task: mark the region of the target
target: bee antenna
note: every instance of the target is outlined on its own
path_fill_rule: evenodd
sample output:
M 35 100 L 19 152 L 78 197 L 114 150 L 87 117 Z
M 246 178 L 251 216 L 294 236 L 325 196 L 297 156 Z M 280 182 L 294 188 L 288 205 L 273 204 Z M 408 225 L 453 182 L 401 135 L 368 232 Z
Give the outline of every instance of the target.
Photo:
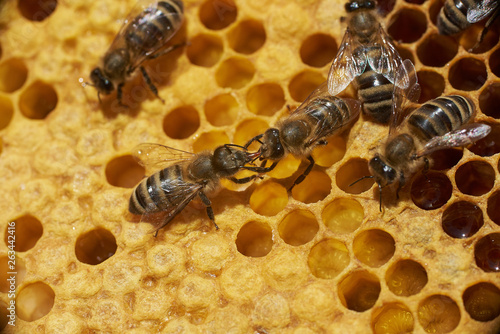
M 378 185 L 379 189 L 379 211 L 382 212 L 382 187 L 379 183 Z
M 365 179 L 372 178 L 373 178 L 375 177 L 371 175 L 369 176 L 364 176 L 350 184 L 349 183 L 349 187 L 350 187 L 359 182 Z

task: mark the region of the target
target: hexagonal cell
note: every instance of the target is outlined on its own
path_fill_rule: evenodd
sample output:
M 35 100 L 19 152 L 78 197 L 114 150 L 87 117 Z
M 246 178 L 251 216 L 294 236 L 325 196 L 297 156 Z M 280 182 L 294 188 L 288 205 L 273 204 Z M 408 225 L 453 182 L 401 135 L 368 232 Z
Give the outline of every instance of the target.
M 431 34 L 433 35 L 428 35 L 425 39 L 421 41 L 417 47 L 417 55 L 421 62 L 425 65 L 433 67 L 441 67 L 445 65 L 454 58 L 458 51 L 458 45 L 452 37 L 435 34 Z
M 418 316 L 418 321 L 427 333 L 448 333 L 454 330 L 458 325 L 461 319 L 460 310 L 455 301 L 449 297 L 444 295 L 433 295 L 426 298 L 419 303 L 417 314 Z
M 421 89 L 421 94 L 418 101 L 421 104 L 438 97 L 441 96 L 444 91 L 445 87 L 445 81 L 443 77 L 439 73 L 432 71 L 426 70 L 417 72 L 418 79 Z
M 337 53 L 338 48 L 335 40 L 332 36 L 325 34 L 321 33 L 317 33 L 307 37 L 302 43 L 300 50 L 300 56 L 303 63 L 310 66 L 317 67 L 322 67 L 330 63 Z
M 489 29 L 480 44 L 479 41 L 480 37 L 483 32 L 484 26 L 479 24 L 474 24 L 467 29 L 461 34 L 459 42 L 468 52 L 475 54 L 480 54 L 488 51 L 497 45 L 499 40 L 499 33 L 494 29 Z
M 432 171 L 417 176 L 413 181 L 411 187 L 411 198 L 415 205 L 424 210 L 433 210 L 439 208 L 448 202 L 451 197 L 453 188 L 451 182 L 446 175 L 438 172 L 432 172 Z
M 316 277 L 326 279 L 330 279 L 335 277 L 341 273 L 348 265 L 350 261 L 350 257 L 346 246 L 341 241 L 334 239 L 326 239 L 319 242 L 311 248 L 308 258 L 308 265 L 312 274 Z
M 220 30 L 225 28 L 235 21 L 237 14 L 237 7 L 233 0 L 206 0 L 200 7 L 199 14 L 200 20 L 205 27 L 212 30 Z
M 500 126 L 496 124 L 489 124 L 491 127 L 491 132 L 487 136 L 471 145 L 467 148 L 475 154 L 481 156 L 486 157 L 494 155 L 500 152 Z
M 18 218 L 6 225 L 4 236 L 4 241 L 7 246 L 12 245 L 14 242 L 16 252 L 24 252 L 29 250 L 33 248 L 41 237 L 43 233 L 43 227 L 40 221 L 36 218 L 28 214 L 29 215 L 24 215 Z
M 187 47 L 186 52 L 188 58 L 191 63 L 198 66 L 207 67 L 211 67 L 215 65 L 220 59 L 223 53 L 223 42 L 219 36 L 208 34 L 200 34 L 190 39 L 190 43 Z
M 364 179 L 358 182 L 362 177 L 370 175 L 368 168 L 368 164 L 366 160 L 362 159 L 351 159 L 341 166 L 335 175 L 336 179 L 336 183 L 338 187 L 342 190 L 347 193 L 354 194 L 359 194 L 368 190 L 373 186 L 374 182 L 373 178 Z M 352 183 L 357 182 L 354 184 Z
M 487 72 L 485 63 L 481 60 L 473 58 L 462 58 L 454 63 L 449 70 L 448 79 L 451 85 L 456 89 L 467 91 L 472 91 L 477 90 L 482 87 L 485 82 L 487 78 Z
M 27 19 L 31 21 L 42 21 L 52 14 L 52 12 L 56 9 L 57 5 L 57 0 L 18 0 L 18 8 L 22 15 Z
M 490 116 L 497 119 L 500 119 L 500 108 L 497 106 L 500 105 L 500 83 L 492 83 L 483 89 L 480 94 L 478 99 L 479 101 L 479 105 L 480 109 L 485 115 Z
M 339 161 L 344 157 L 346 150 L 346 144 L 345 139 L 340 136 L 334 136 L 327 139 L 327 145 L 318 146 L 313 150 L 312 155 L 314 159 L 316 164 L 323 167 L 329 167 Z
M 238 102 L 233 95 L 229 93 L 225 93 L 216 96 L 205 102 L 204 109 L 205 115 L 207 119 L 212 125 L 217 126 L 223 126 L 230 125 L 234 123 L 238 115 L 240 106 Z
M 170 111 L 164 118 L 163 123 L 163 130 L 167 136 L 173 139 L 185 139 L 187 138 L 197 131 L 200 125 L 200 120 L 198 111 L 192 106 L 186 105 L 187 106 L 182 106 Z
M 372 314 L 371 326 L 374 334 L 403 333 L 413 333 L 414 327 L 414 318 L 408 307 L 401 303 L 388 303 L 376 309 Z
M 484 223 L 483 218 L 483 214 L 480 208 L 474 204 L 464 201 L 460 201 L 454 203 L 448 207 L 447 207 L 442 216 L 442 227 L 446 234 L 447 234 L 453 238 L 467 238 L 472 236 L 477 233 Z
M 491 53 L 488 60 L 489 62 L 489 66 L 491 71 L 495 76 L 500 77 L 500 48 L 498 48 L 498 49 Z
M 495 224 L 500 225 L 500 191 L 497 191 L 491 195 L 488 199 L 487 206 L 487 213 L 490 218 Z
M 372 308 L 378 299 L 381 289 L 380 282 L 376 276 L 365 270 L 349 273 L 338 285 L 338 293 L 341 303 L 350 310 L 358 312 L 363 312 Z
M 396 46 L 396 49 L 400 55 L 403 60 L 409 59 L 412 63 L 415 63 L 415 59 L 414 56 L 413 51 L 410 50 L 404 47 L 400 44 L 398 44 L 394 46 Z
M 283 90 L 279 84 L 273 83 L 264 83 L 251 87 L 248 91 L 246 97 L 246 101 L 248 109 L 253 113 L 257 115 L 270 116 L 274 115 L 277 111 L 281 109 L 285 103 L 285 99 Z
M 228 59 L 227 59 L 220 64 L 215 74 L 215 78 L 217 83 L 220 87 L 238 89 L 243 87 L 247 85 L 252 79 L 255 73 L 255 68 L 253 64 L 245 58 L 233 57 Z
M 229 138 L 225 132 L 221 131 L 212 131 L 210 132 L 202 133 L 198 137 L 193 144 L 193 152 L 198 153 L 207 150 L 213 151 L 217 147 L 231 142 Z
M 261 257 L 267 255 L 271 251 L 273 244 L 273 239 L 271 227 L 267 223 L 255 221 L 250 221 L 241 227 L 240 231 L 239 231 L 235 242 L 238 250 L 243 255 L 251 257 Z
M 266 33 L 263 25 L 260 21 L 252 19 L 248 19 L 240 22 L 228 32 L 227 37 L 228 42 L 230 47 L 235 51 L 239 53 L 246 54 L 251 54 L 257 51 L 262 47 L 266 40 Z
M 406 8 L 404 7 L 392 16 L 391 21 L 387 29 L 388 34 L 396 41 L 403 43 L 411 43 L 419 40 L 426 30 L 427 26 L 427 20 L 425 14 L 419 10 L 411 8 Z
M 431 162 L 431 168 L 434 170 L 445 170 L 449 169 L 453 167 L 460 161 L 463 156 L 463 149 L 445 149 L 443 150 L 436 151 L 430 154 L 429 159 Z
M 324 172 L 319 170 L 312 170 L 307 176 L 304 181 L 294 186 L 291 192 L 293 198 L 306 204 L 313 203 L 320 201 L 327 197 L 331 191 L 331 180 L 329 176 Z
M 26 273 L 26 267 L 23 260 L 19 257 L 17 257 L 11 253 L 0 257 L 0 292 L 4 293 L 8 293 L 10 291 L 14 291 L 22 283 Z M 15 280 L 11 280 L 12 272 L 16 272 L 15 276 Z
M 142 179 L 145 175 L 145 169 L 140 165 L 137 162 L 131 155 L 126 155 L 124 156 L 117 157 L 108 162 L 106 166 L 105 172 L 106 178 L 109 184 L 113 186 L 125 188 L 132 188 L 138 184 Z
M 486 272 L 500 272 L 500 233 L 492 233 L 483 237 L 476 242 L 474 250 L 475 259 L 477 266 Z
M 58 98 L 56 91 L 52 86 L 42 81 L 38 80 L 25 89 L 22 93 L 19 99 L 19 107 L 22 114 L 26 117 L 32 119 L 43 119 L 57 106 Z
M 493 284 L 488 282 L 480 282 L 466 289 L 462 296 L 463 302 L 465 309 L 474 320 L 484 322 L 491 321 L 500 315 L 500 289 Z
M 390 291 L 399 296 L 405 296 L 405 297 L 414 295 L 420 292 L 427 283 L 428 279 L 427 272 L 421 264 L 412 260 L 407 259 L 405 260 L 401 260 L 393 264 L 386 272 L 386 283 Z
M 234 143 L 240 145 L 245 145 L 248 141 L 256 136 L 265 132 L 269 128 L 269 124 L 265 121 L 261 119 L 257 118 L 253 118 L 251 119 L 247 119 L 238 124 L 236 128 L 233 140 Z M 248 148 L 251 150 L 253 149 L 257 150 L 260 145 L 257 141 Z
M 374 229 L 370 230 L 367 230 L 360 233 L 353 239 L 353 251 L 355 256 L 363 263 L 371 267 L 377 268 L 383 265 L 392 258 L 395 252 L 395 239 L 388 233 L 379 229 Z
M 266 174 L 273 178 L 279 179 L 283 179 L 292 176 L 298 169 L 302 161 L 294 157 L 293 155 L 289 154 L 279 161 L 276 167 L 271 171 Z M 270 162 L 265 165 L 269 167 Z
M 23 86 L 27 78 L 28 70 L 23 60 L 15 58 L 13 58 L 0 63 L 0 90 L 4 92 L 11 93 L 17 90 Z
M 252 210 L 257 213 L 266 216 L 273 216 L 277 214 L 283 210 L 286 206 L 288 202 L 288 194 L 286 188 L 279 184 L 275 182 L 271 181 L 266 181 L 266 182 L 259 184 L 252 193 L 249 200 L 249 204 Z
M 479 196 L 488 192 L 493 188 L 495 180 L 495 172 L 492 166 L 483 161 L 470 161 L 465 163 L 458 168 L 455 174 L 455 179 L 457 187 L 462 193 L 474 196 Z
M 48 285 L 42 282 L 36 282 L 25 286 L 18 292 L 16 299 L 16 312 L 20 319 L 29 322 L 35 321 L 47 315 L 51 310 L 54 304 L 55 294 L 52 288 Z
M 298 102 L 303 102 L 309 95 L 315 89 L 326 80 L 321 73 L 308 70 L 304 70 L 306 71 L 301 72 L 293 77 L 290 82 L 288 88 L 290 94 L 293 99 Z
M 334 200 L 325 207 L 322 213 L 322 219 L 325 225 L 334 233 L 350 233 L 356 230 L 361 224 L 364 218 L 364 212 L 363 208 L 359 202 L 353 199 L 343 198 L 339 198 Z
M 14 109 L 13 105 L 11 101 L 7 96 L 1 95 L 0 96 L 0 130 L 4 129 L 5 128 L 9 125 L 12 118 L 13 117 Z
M 116 240 L 113 234 L 104 228 L 97 228 L 80 235 L 76 241 L 75 246 L 75 253 L 77 258 L 80 262 L 92 265 L 96 265 L 102 263 L 115 254 L 117 247 Z
M 313 239 L 319 230 L 319 225 L 313 214 L 305 210 L 295 210 L 286 215 L 277 227 L 281 238 L 288 244 L 294 246 L 299 246 L 305 244 Z

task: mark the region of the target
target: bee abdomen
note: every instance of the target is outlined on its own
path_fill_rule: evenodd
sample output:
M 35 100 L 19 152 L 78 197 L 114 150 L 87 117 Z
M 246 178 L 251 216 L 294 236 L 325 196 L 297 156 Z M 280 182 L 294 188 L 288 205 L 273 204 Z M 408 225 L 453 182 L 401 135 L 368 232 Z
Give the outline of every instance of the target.
M 332 131 L 339 127 L 343 126 L 350 118 L 351 113 L 349 107 L 342 99 L 335 96 L 325 96 L 327 97 L 318 98 L 312 101 L 309 106 L 308 110 L 308 115 L 314 119 L 316 123 L 322 123 L 332 128 Z
M 388 123 L 392 110 L 392 97 L 394 88 L 393 84 L 382 75 L 370 69 L 369 69 L 357 78 L 358 97 L 363 104 L 363 109 L 365 113 L 376 121 L 383 124 Z
M 424 104 L 416 110 L 408 117 L 407 122 L 411 132 L 415 134 L 420 140 L 427 141 L 437 136 L 441 136 L 449 132 L 457 129 L 469 121 L 472 116 L 474 109 L 472 102 L 466 98 L 458 95 L 452 95 L 434 99 Z
M 448 0 L 444 3 L 443 7 L 439 13 L 437 22 L 437 26 L 440 34 L 447 35 L 452 35 L 458 33 L 463 30 L 467 28 L 470 24 L 467 19 L 467 9 L 474 4 L 477 0 Z

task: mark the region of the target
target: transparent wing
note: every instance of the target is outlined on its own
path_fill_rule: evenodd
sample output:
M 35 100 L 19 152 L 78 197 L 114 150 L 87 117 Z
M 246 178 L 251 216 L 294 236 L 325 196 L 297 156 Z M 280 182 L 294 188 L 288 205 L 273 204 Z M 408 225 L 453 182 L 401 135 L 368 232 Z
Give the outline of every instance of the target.
M 353 36 L 349 29 L 346 29 L 341 45 L 334 60 L 333 61 L 328 76 L 328 91 L 330 95 L 334 96 L 343 91 L 355 78 L 363 73 L 366 67 L 366 60 L 365 49 Z
M 377 34 L 375 34 L 370 46 L 367 49 L 366 57 L 371 68 L 376 72 L 383 75 L 392 83 L 394 84 L 397 70 L 401 65 L 403 61 L 388 35 L 380 25 Z
M 481 1 L 473 1 L 469 6 L 467 13 L 467 21 L 470 23 L 475 23 L 480 21 L 488 16 L 498 7 L 500 2 L 497 0 L 485 0 Z
M 149 175 L 153 172 L 167 167 L 175 163 L 192 159 L 195 154 L 159 144 L 149 143 L 143 143 L 136 146 L 132 151 L 132 155 L 137 162 L 147 170 L 147 175 Z
M 416 159 L 438 150 L 455 147 L 461 147 L 469 145 L 485 137 L 490 133 L 491 129 L 489 125 L 477 123 L 469 123 L 460 129 L 449 132 L 442 136 L 432 138 L 422 149 L 416 153 Z
M 397 70 L 394 81 L 394 88 L 392 104 L 392 113 L 390 121 L 390 126 L 389 133 L 392 134 L 393 132 L 402 121 L 404 119 L 406 106 L 411 102 L 416 103 L 420 96 L 420 91 L 421 91 L 414 65 L 410 60 L 406 59 Z

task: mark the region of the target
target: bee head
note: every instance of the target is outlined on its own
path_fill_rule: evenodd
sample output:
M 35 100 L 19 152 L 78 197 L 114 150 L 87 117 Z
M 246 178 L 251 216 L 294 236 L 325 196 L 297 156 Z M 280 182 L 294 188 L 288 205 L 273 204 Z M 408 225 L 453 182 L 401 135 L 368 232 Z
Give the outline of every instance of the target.
M 345 9 L 347 13 L 350 13 L 360 9 L 374 9 L 376 4 L 376 0 L 352 0 L 345 4 Z
M 369 161 L 368 167 L 371 175 L 372 174 L 380 189 L 381 188 L 387 185 L 394 183 L 397 177 L 397 173 L 395 169 L 387 164 L 386 162 L 381 159 L 379 155 L 377 155 Z
M 97 90 L 100 93 L 107 95 L 111 93 L 114 89 L 114 85 L 113 84 L 109 79 L 102 71 L 99 67 L 98 67 L 91 71 L 90 75 L 90 79 Z
M 281 159 L 284 155 L 284 149 L 280 139 L 280 133 L 278 129 L 274 128 L 269 128 L 264 134 L 262 138 L 262 144 L 259 150 L 260 154 L 260 160 L 270 159 L 273 160 L 277 160 Z
M 238 147 L 228 146 L 230 145 L 223 145 L 215 149 L 213 156 L 213 164 L 215 169 L 223 175 L 221 176 L 227 176 L 235 174 L 240 169 L 248 162 L 247 152 Z

